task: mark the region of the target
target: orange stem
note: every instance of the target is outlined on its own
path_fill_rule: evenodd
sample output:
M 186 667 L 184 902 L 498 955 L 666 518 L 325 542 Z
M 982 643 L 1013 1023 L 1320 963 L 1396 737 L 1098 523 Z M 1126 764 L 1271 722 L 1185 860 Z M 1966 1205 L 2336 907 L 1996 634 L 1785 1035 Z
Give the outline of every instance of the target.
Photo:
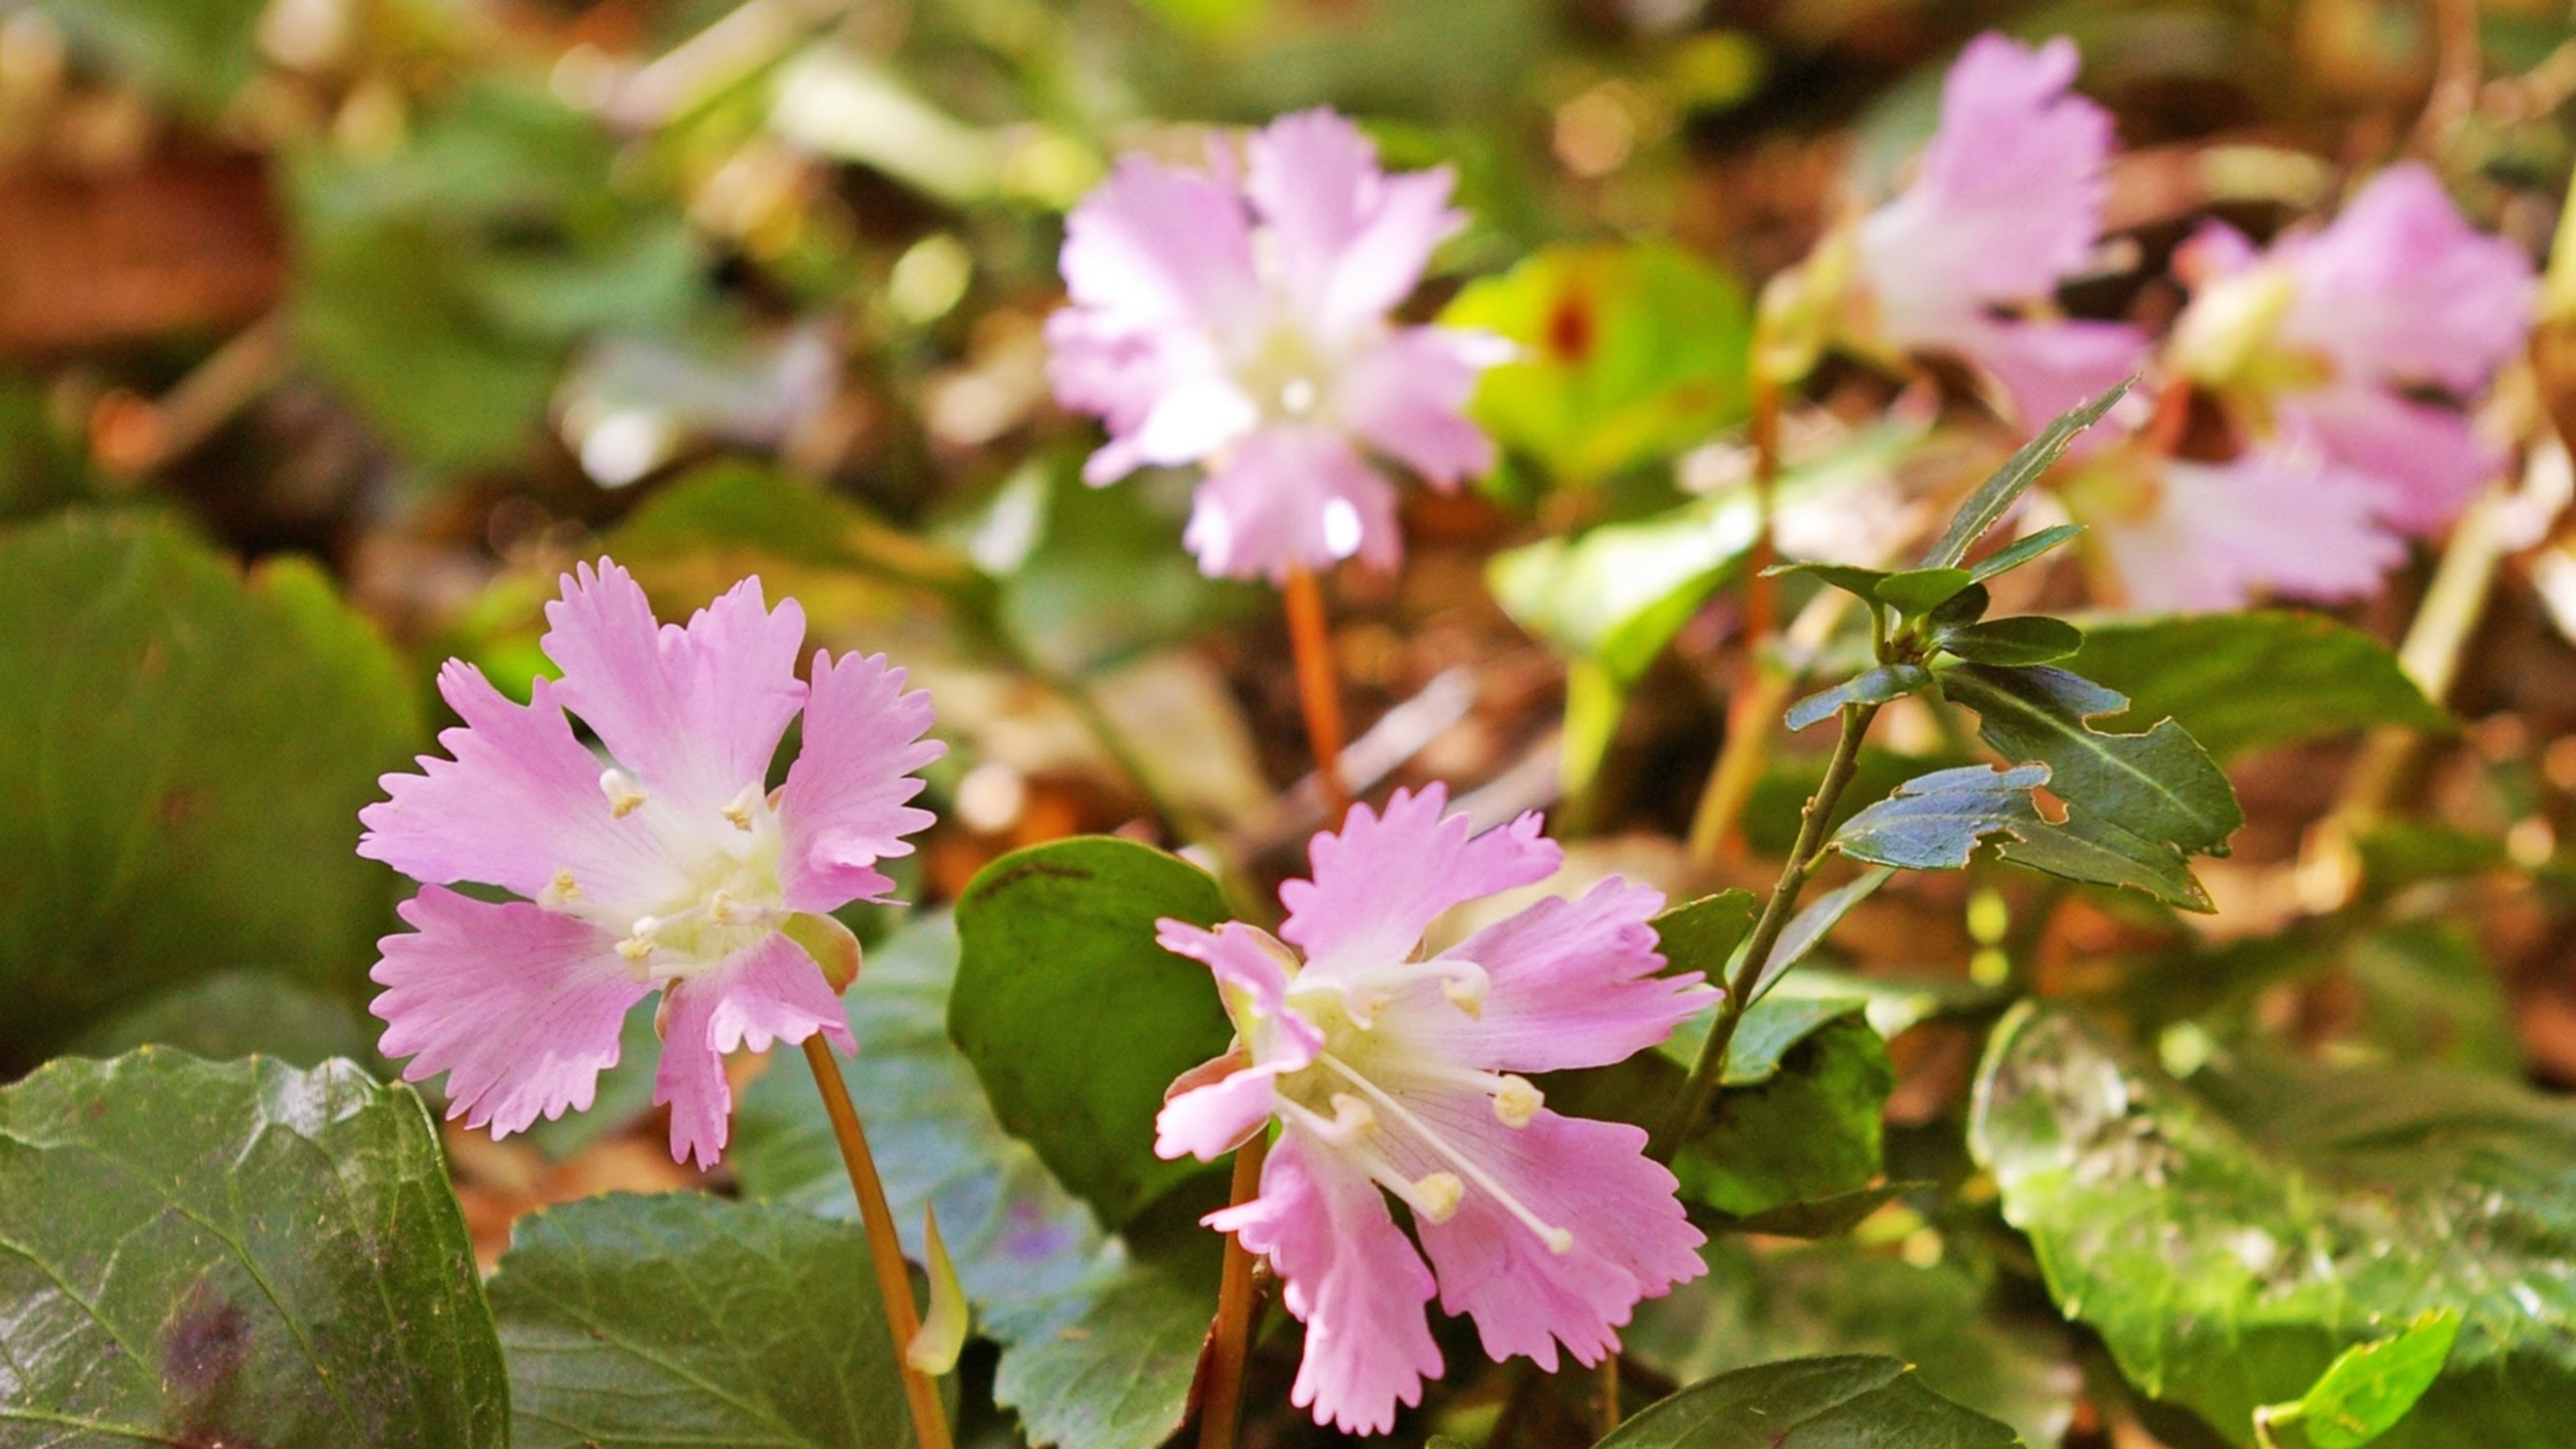
M 802 1043 L 853 1187 L 876 1274 L 894 1353 L 920 1449 L 951 1449 L 950 1435 L 936 1381 L 906 1363 L 906 1352 L 919 1330 L 919 1318 L 899 1238 L 871 1153 L 831 1047 L 818 1032 Z
M 1326 607 L 1319 582 L 1312 573 L 1300 567 L 1289 572 L 1283 591 L 1299 695 L 1310 744 L 1330 820 L 1337 827 L 1352 802 L 1341 768 L 1344 731 Z
M 1242 1246 L 1237 1236 L 1228 1234 L 1223 1257 L 1217 1313 L 1211 1331 L 1210 1353 L 1201 1405 L 1200 1449 L 1234 1449 L 1240 1417 L 1245 1366 L 1250 1352 L 1255 1301 L 1253 1255 Z M 1266 1133 L 1258 1132 L 1234 1152 L 1230 1203 L 1239 1206 L 1257 1197 L 1268 1144 Z

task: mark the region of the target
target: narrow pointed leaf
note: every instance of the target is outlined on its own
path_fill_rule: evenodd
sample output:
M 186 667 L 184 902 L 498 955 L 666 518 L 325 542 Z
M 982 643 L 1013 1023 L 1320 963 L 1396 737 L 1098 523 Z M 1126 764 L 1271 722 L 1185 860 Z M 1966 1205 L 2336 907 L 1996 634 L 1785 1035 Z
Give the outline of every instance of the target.
M 1924 567 L 1958 567 L 1974 544 L 2010 511 L 2021 495 L 2063 455 L 2075 436 L 2101 418 L 2132 385 L 2132 378 L 2062 415 L 2010 457 L 1998 471 L 1978 487 L 1925 557 Z
M 1791 730 L 1804 730 L 1833 716 L 1844 706 L 1882 704 L 1923 690 L 1933 683 L 1932 673 L 1917 664 L 1880 665 L 1836 687 L 1799 700 L 1784 716 Z
M 2010 1427 L 1944 1399 L 1925 1387 L 1901 1358 L 1857 1355 L 1793 1360 L 1739 1370 L 1699 1383 L 1645 1409 L 1600 1442 L 1598 1449 L 1831 1449 L 1862 1445 L 1906 1446 L 1910 1449 L 2018 1449 L 2022 1442 Z
M 1977 623 L 1938 634 L 1935 640 L 1943 650 L 1970 662 L 2001 666 L 2021 666 L 2047 664 L 2073 656 L 2083 647 L 2085 634 L 2075 626 L 2047 616 L 2029 615 Z
M 2045 528 L 2002 548 L 1971 566 L 1970 571 L 1973 578 L 1983 582 L 2029 563 L 2082 534 L 2085 530 L 2082 525 L 2062 524 Z
M 1893 876 L 1893 868 L 1881 867 L 1867 872 L 1845 885 L 1820 895 L 1799 911 L 1779 937 L 1752 988 L 1752 999 L 1758 1002 L 1773 984 L 1807 957 L 1852 909 L 1875 892 Z

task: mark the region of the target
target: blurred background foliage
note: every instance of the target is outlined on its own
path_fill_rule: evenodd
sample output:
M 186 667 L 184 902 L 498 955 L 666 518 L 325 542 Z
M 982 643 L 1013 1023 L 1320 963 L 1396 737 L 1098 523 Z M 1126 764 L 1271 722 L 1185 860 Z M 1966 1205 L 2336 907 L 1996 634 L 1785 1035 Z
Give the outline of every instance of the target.
M 1622 869 L 1677 896 L 1762 882 L 1821 761 L 1788 746 L 1752 790 L 1742 848 L 1709 867 L 1681 850 L 1745 657 L 1748 300 L 1858 196 L 1882 195 L 1930 128 L 1942 66 L 1978 30 L 2074 37 L 2123 137 L 2100 264 L 2060 299 L 2077 315 L 2164 321 L 2181 302 L 2165 259 L 2204 217 L 2270 234 L 2401 152 L 2433 160 L 2473 218 L 2541 256 L 2576 154 L 2576 32 L 2566 0 L 1062 0 L 0 0 L 0 1076 L 140 1043 L 375 1062 L 365 976 L 399 882 L 351 853 L 357 808 L 446 721 L 431 678 L 455 654 L 524 693 L 556 572 L 604 549 L 634 567 L 669 617 L 756 569 L 835 648 L 889 649 L 934 691 L 952 754 L 932 772 L 942 824 L 907 866 L 906 897 L 938 906 L 1005 850 L 1088 830 L 1189 847 L 1258 898 L 1321 817 L 1268 592 L 1204 580 L 1178 546 L 1188 475 L 1082 487 L 1093 431 L 1050 401 L 1042 339 L 1064 214 L 1122 150 L 1197 155 L 1204 128 L 1324 103 L 1360 116 L 1394 166 L 1451 165 L 1470 217 L 1415 305 L 1519 340 L 1476 404 L 1507 458 L 1464 496 L 1408 495 L 1404 572 L 1336 577 L 1336 644 L 1368 779 L 1449 779 L 1488 821 L 1579 792 L 1575 874 Z M 1834 1005 L 1787 1025 L 1741 1110 L 1834 1124 L 1814 1163 L 1755 1164 L 1702 1194 L 1711 1213 L 1803 1212 L 1711 1248 L 1719 1272 L 1640 1322 L 1630 1372 L 1648 1388 L 1802 1351 L 1890 1351 L 2040 1445 L 2245 1442 L 2236 1328 L 2292 1359 L 2363 1330 L 2337 1306 L 2267 1304 L 2263 1324 L 2139 1314 L 2137 1297 L 2241 1291 L 2205 1254 L 2131 1265 L 2086 1242 L 2087 1193 L 2166 1190 L 2178 1236 L 2296 1171 L 2346 1184 L 2277 1232 L 2437 1236 L 2449 1199 L 2396 1149 L 2438 1140 L 2463 1181 L 2529 1195 L 2518 1271 L 2565 1249 L 2576 1125 L 2528 1085 L 2576 1086 L 2576 711 L 2576 543 L 2552 510 L 2525 532 L 2425 698 L 2390 657 L 2436 567 L 2428 550 L 2374 603 L 2221 631 L 2154 619 L 2096 629 L 2077 667 L 2191 726 L 2230 768 L 2249 815 L 2205 926 L 2137 898 L 1987 873 L 1911 878 L 1854 907 L 1819 958 Z M 924 1175 L 897 1190 L 997 1235 L 960 1251 L 996 1340 L 1059 1347 L 969 1368 L 984 1440 L 1152 1445 L 1167 1419 L 1083 1420 L 1062 1386 L 1204 1310 L 1187 1182 L 1103 1247 L 1103 1225 L 989 1115 L 939 1025 L 957 963 L 948 928 L 874 911 L 852 925 L 895 946 L 855 1009 L 888 1071 L 861 1099 Z M 604 1081 L 599 1109 L 506 1144 L 451 1129 L 449 1163 L 487 1268 L 530 1208 L 605 1191 L 703 1185 L 845 1213 L 809 1098 L 755 1087 L 730 1176 L 708 1182 L 666 1160 L 640 1071 Z M 1787 417 L 1783 528 L 1884 529 L 1865 484 L 1981 472 L 2013 441 L 1958 400 L 1836 365 Z M 2478 1299 L 2460 1353 L 2548 1396 L 2576 1393 L 2562 1255 L 2556 1299 Z M 2319 1068 L 2443 1068 L 2367 1141 L 2297 1108 Z M 1499 1443 L 1560 1443 L 1573 1409 L 1499 1379 L 1472 1388 L 1426 1427 Z M 1894 711 L 1852 803 L 1973 750 L 1955 718 Z M 2109 1150 L 2067 1083 L 2100 1082 L 2182 1144 L 2169 1162 Z M 2544 363 L 2505 385 L 2536 454 L 2566 380 Z M 2008 1002 L 2077 1001 L 2122 1038 L 2023 1007 L 1989 1055 L 1972 1158 L 1971 1079 Z M 1062 1229 L 1061 1282 L 1010 1256 L 1011 1203 Z M 2042 1268 L 2174 1274 L 2052 1305 Z M 2490 1236 L 2397 1276 L 2491 1284 Z M 2483 1444 L 2547 1442 L 2449 1387 Z M 2355 773 L 2376 768 L 2389 809 L 2339 813 Z M 1263 1443 L 1306 1442 L 1302 1418 L 1281 1413 Z M 2063 574 L 2023 604 L 2072 599 Z

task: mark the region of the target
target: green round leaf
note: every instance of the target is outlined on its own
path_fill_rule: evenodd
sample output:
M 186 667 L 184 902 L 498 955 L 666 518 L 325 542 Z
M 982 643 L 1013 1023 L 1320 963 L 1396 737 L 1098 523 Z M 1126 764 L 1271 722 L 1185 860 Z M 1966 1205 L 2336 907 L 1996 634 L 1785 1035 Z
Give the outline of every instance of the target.
M 407 764 L 422 735 L 410 685 L 390 651 L 309 566 L 289 560 L 263 565 L 246 583 L 222 560 L 171 525 L 128 517 L 72 516 L 0 536 L 0 741 L 0 800 L 0 861 L 0 1057 L 39 1058 L 93 1019 L 202 973 L 252 965 L 356 999 L 390 917 L 398 881 L 384 866 L 355 857 L 359 808 L 378 796 L 377 775 Z
M 258 1444 L 269 1449 L 498 1449 L 507 1442 L 508 1402 L 500 1353 L 434 1129 L 417 1096 L 338 1061 L 306 1073 L 265 1059 L 215 1064 L 156 1047 L 110 1061 L 58 1059 L 0 1095 L 0 1407 L 0 1440 L 13 1444 Z
M 1110 837 L 1082 837 L 1016 851 L 979 872 L 956 907 L 962 954 L 948 1017 L 950 1033 L 973 1065 L 1003 1127 L 1030 1144 L 1057 1178 L 1115 1228 L 1172 1186 L 1205 1169 L 1194 1161 L 1165 1162 L 1153 1153 L 1154 1120 L 1176 1076 L 1224 1052 L 1233 1032 L 1205 967 L 1165 951 L 1155 941 L 1157 920 L 1167 917 L 1209 927 L 1229 914 L 1215 880 L 1174 855 Z

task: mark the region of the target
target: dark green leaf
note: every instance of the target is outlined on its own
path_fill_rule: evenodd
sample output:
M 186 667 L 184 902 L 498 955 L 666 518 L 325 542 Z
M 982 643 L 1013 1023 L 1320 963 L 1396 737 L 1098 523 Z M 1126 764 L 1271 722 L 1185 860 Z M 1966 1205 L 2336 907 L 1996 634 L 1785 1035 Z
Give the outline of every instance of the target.
M 1763 571 L 1765 577 L 1805 575 L 1865 600 L 1878 601 L 1878 586 L 1893 575 L 1887 570 L 1840 564 L 1815 562 L 1791 562 L 1771 566 Z
M 1878 600 L 1893 606 L 1909 618 L 1926 614 L 1971 586 L 1973 580 L 1965 569 L 1954 567 L 1927 567 L 1890 574 L 1876 584 L 1874 592 Z
M 1786 711 L 1785 720 L 1791 730 L 1802 730 L 1834 716 L 1846 706 L 1883 704 L 1918 692 L 1933 684 L 1933 674 L 1919 665 L 1899 663 L 1877 666 L 1837 686 L 1802 699 Z
M 1998 1026 L 1977 1086 L 1971 1145 L 1999 1183 L 2007 1217 L 2031 1237 L 2054 1297 L 2097 1331 L 2140 1390 L 2188 1406 L 2239 1443 L 2249 1443 L 2254 1408 L 2302 1396 L 2346 1347 L 2383 1338 L 2427 1309 L 2457 1308 L 2463 1329 L 2440 1380 L 2383 1442 L 2392 1449 L 2563 1444 L 2566 1404 L 2576 1401 L 2576 1292 L 2562 1266 L 2576 1256 L 2576 1109 L 2496 1078 L 2423 1070 L 2333 1070 L 2280 1063 L 2243 1050 L 2180 1086 L 2063 1012 L 2024 1006 Z
M 895 1355 L 861 1229 L 786 1208 L 740 1204 L 689 1192 L 647 1197 L 620 1194 L 578 1202 L 522 1219 L 489 1291 L 510 1368 L 514 1449 L 643 1449 L 684 1444 L 714 1449 L 825 1449 L 908 1443 L 911 1432 Z
M 2175 719 L 2216 758 L 2224 761 L 2267 746 L 2382 724 L 2443 733 L 2454 727 L 2452 719 L 2406 676 L 2393 655 L 2370 636 L 2325 616 L 2285 610 L 2170 618 L 2099 620 L 2086 627 L 2084 646 L 2068 667 L 2130 698 L 2132 716 Z
M 155 990 L 223 970 L 258 965 L 304 985 L 357 998 L 391 914 L 397 881 L 383 866 L 356 858 L 357 810 L 378 796 L 377 775 L 406 765 L 423 734 L 402 669 L 371 627 L 339 604 L 319 572 L 297 560 L 268 563 L 245 584 L 222 560 L 166 523 L 73 515 L 0 536 L 0 741 L 0 862 L 0 1061 L 33 1062 L 107 1011 L 132 1007 Z
M 1973 564 L 1969 572 L 1976 581 L 1983 582 L 2025 565 L 2082 534 L 2085 530 L 2083 525 L 2061 524 L 2047 527 L 2002 548 Z
M 1991 604 L 1991 592 L 1979 584 L 1971 583 L 1943 600 L 1924 614 L 1923 624 L 1934 638 L 1975 625 L 1984 616 Z
M 1841 1353 L 1884 1353 L 1901 1357 L 1921 1374 L 1926 1387 L 1967 1407 L 2006 1422 L 2032 1444 L 2057 1444 L 2065 1435 L 2080 1382 L 2059 1332 L 1994 1312 L 1984 1283 L 1953 1261 L 1918 1268 L 1888 1253 L 1837 1241 L 1783 1251 L 1762 1251 L 1736 1238 L 1719 1238 L 1703 1249 L 1710 1274 L 1638 1305 L 1635 1324 L 1622 1335 L 1626 1355 L 1676 1381 L 1690 1383 L 1742 1367 L 1793 1356 Z M 1857 1195 L 1885 1201 L 1884 1189 Z
M 2420 1313 L 2403 1331 L 2391 1337 L 2345 1350 L 2296 1405 L 2301 1432 L 2313 1449 L 2358 1449 L 2382 1436 L 2411 1410 L 2437 1379 L 2459 1335 L 2462 1319 L 2456 1310 L 2441 1308 Z
M 1672 1163 L 1686 1199 L 1738 1219 L 1836 1196 L 1866 1187 L 1882 1167 L 1883 1108 L 1895 1079 L 1882 1039 L 1867 1023 L 1856 1001 L 1820 1002 L 1774 995 L 1752 1007 L 1730 1053 L 1724 1088 Z
M 911 1257 L 921 1262 L 923 1212 L 933 1206 L 971 1302 L 980 1309 L 1067 1292 L 1087 1277 L 1104 1244 L 1090 1213 L 1059 1186 L 1027 1145 L 1003 1132 L 972 1068 L 949 1039 L 946 1026 L 959 952 L 955 926 L 943 916 L 916 921 L 866 953 L 859 978 L 843 996 L 863 1053 L 847 1074 L 849 1089 L 874 1149 L 893 1216 Z M 807 1072 L 782 1069 L 765 1073 L 745 1094 L 737 1113 L 731 1159 L 747 1197 L 779 1200 L 835 1218 L 856 1218 L 855 1202 L 821 1101 Z
M 2045 664 L 2070 657 L 2083 647 L 2086 635 L 2075 626 L 2047 616 L 2031 615 L 1982 622 L 1936 635 L 1936 643 L 1947 652 L 1975 663 L 2008 666 Z
M 1834 847 L 1854 859 L 1911 870 L 1963 869 L 1981 843 L 1999 839 L 2002 858 L 2074 881 L 2138 890 L 2185 909 L 2206 912 L 2213 908 L 2178 849 L 2142 838 L 2097 815 L 2071 813 L 2064 822 L 2050 822 L 2040 812 L 2032 790 L 2051 783 L 2045 766 L 2025 765 L 2003 772 L 1976 765 L 1936 772 L 1903 785 L 1894 794 L 1854 815 L 1833 837 Z
M 2066 671 L 2046 666 L 2009 668 L 1966 663 L 1938 675 L 1945 697 L 1979 713 L 1983 739 L 2014 765 L 2038 761 L 2049 766 L 2048 788 L 2077 811 L 2093 815 L 2147 840 L 2170 843 L 2186 852 L 2224 854 L 2227 837 L 2244 822 L 2231 786 L 2190 734 L 2169 718 L 2138 734 L 2110 734 L 2092 728 L 2088 720 L 2125 710 L 2126 698 Z
M 2134 377 L 2058 417 L 2013 455 L 1973 493 L 1923 559 L 1924 567 L 1959 567 L 1979 539 L 2008 513 L 2021 495 L 2063 455 L 2075 436 L 2100 418 L 2131 387 Z
M 1700 971 L 1712 982 L 1723 984 L 1730 958 L 1750 932 L 1756 900 L 1748 890 L 1728 889 L 1667 909 L 1651 922 L 1658 935 L 1659 950 L 1666 958 L 1669 971 Z
M 1207 927 L 1229 915 L 1216 883 L 1196 867 L 1152 848 L 1108 837 L 1084 837 L 1016 851 L 980 871 L 957 905 L 961 958 L 949 1012 L 949 1030 L 975 1069 L 1003 1127 L 1032 1146 L 1049 1170 L 1114 1228 L 1202 1165 L 1164 1161 L 1153 1155 L 1154 1120 L 1170 1084 L 1181 1073 L 1225 1051 L 1233 1033 L 1205 967 L 1163 950 L 1155 941 L 1157 919 L 1171 917 Z
M 13 1444 L 258 1444 L 276 1449 L 500 1447 L 507 1442 L 509 1405 L 501 1357 L 431 1120 L 409 1088 L 381 1086 L 346 1062 L 303 1072 L 266 1059 L 214 1064 L 155 1047 L 112 1061 L 59 1059 L 0 1095 L 0 1364 L 0 1439 Z
M 1597 1449 L 1855 1449 L 1859 1446 L 1911 1449 L 2015 1449 L 2021 1442 L 2009 1427 L 1944 1399 L 1926 1387 L 1904 1361 L 1890 1357 L 1846 1356 L 1802 1359 L 1737 1370 L 1692 1386 L 1642 1411 L 1601 1442 Z
M 1734 278 L 1667 244 L 1606 243 L 1542 247 L 1503 276 L 1479 280 L 1466 287 L 1442 314 L 1445 324 L 1498 334 L 1520 345 L 1518 359 L 1486 371 L 1470 409 L 1479 423 L 1506 445 L 1535 456 L 1563 483 L 1592 484 L 1635 464 L 1666 458 L 1741 419 L 1746 406 L 1750 308 Z
M 1889 1183 L 1788 1205 L 1727 1221 L 1724 1226 L 1727 1232 L 1807 1239 L 1839 1238 L 1911 1187 L 1926 1185 Z

